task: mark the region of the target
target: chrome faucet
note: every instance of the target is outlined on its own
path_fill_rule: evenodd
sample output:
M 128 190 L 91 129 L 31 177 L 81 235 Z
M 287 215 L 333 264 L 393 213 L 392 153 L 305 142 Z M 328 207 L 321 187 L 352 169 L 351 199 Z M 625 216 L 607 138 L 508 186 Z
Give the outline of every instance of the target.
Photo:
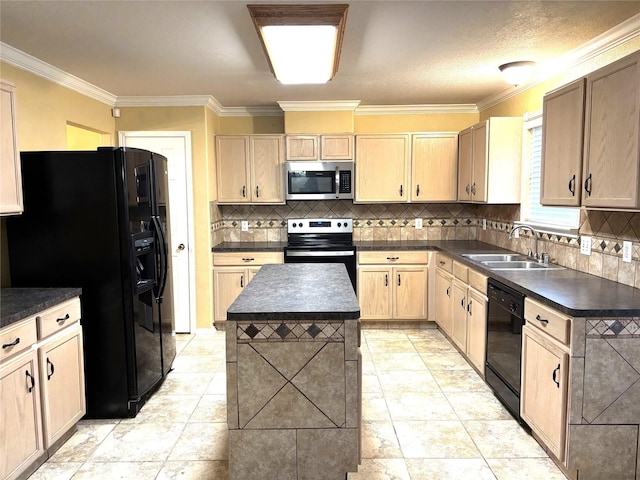
M 529 225 L 523 224 L 518 224 L 513 227 L 510 232 L 508 237 L 511 241 L 513 233 L 517 230 L 521 228 L 530 230 L 533 236 L 534 240 L 534 250 L 532 255 L 531 249 L 529 249 L 529 256 L 535 258 L 537 261 L 539 257 L 538 252 L 538 238 L 537 233 L 535 229 Z

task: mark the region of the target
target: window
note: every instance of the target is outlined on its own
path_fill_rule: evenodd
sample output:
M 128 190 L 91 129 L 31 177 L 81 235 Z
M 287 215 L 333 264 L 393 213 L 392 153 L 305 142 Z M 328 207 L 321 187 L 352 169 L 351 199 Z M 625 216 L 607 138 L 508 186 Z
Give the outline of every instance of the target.
M 541 206 L 540 202 L 541 170 L 542 138 L 542 116 L 540 111 L 539 113 L 525 115 L 525 127 L 523 159 L 523 177 L 521 211 L 521 222 L 533 225 L 538 231 L 576 235 L 579 226 L 580 208 L 556 207 Z

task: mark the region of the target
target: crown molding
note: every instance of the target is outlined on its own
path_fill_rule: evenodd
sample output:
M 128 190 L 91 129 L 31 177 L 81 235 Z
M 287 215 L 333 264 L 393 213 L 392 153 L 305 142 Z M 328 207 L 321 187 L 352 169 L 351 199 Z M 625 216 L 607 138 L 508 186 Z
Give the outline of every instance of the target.
M 9 64 L 37 75 L 64 87 L 75 91 L 113 107 L 116 101 L 116 96 L 100 88 L 62 70 L 38 59 L 3 42 L 0 42 L 0 60 Z
M 538 69 L 541 73 L 525 84 L 517 87 L 509 87 L 504 90 L 486 98 L 478 102 L 478 108 L 481 112 L 524 92 L 564 72 L 571 77 L 571 70 L 599 55 L 640 36 L 640 13 L 625 21 L 547 64 L 540 65 Z M 565 78 L 566 82 L 576 79 L 585 74 L 585 72 L 575 72 L 572 78 Z
M 358 107 L 355 112 L 355 115 L 407 115 L 434 114 L 469 113 L 478 114 L 478 107 L 474 104 L 425 104 L 423 105 L 363 105 Z
M 284 114 L 281 108 L 274 106 L 263 106 L 261 107 L 223 107 L 219 115 L 222 116 L 237 116 L 235 117 L 244 116 L 283 116 Z
M 294 111 L 344 111 L 342 110 L 352 111 L 356 110 L 361 100 L 353 100 L 351 101 L 277 101 L 278 104 L 283 112 Z

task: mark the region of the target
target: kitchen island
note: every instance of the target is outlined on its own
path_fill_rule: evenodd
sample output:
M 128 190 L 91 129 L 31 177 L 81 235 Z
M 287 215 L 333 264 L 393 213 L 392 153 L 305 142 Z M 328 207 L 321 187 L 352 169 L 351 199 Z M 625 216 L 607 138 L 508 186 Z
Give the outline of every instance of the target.
M 229 437 L 229 478 L 246 480 L 267 478 L 335 480 L 345 478 L 347 472 L 357 471 L 360 455 L 361 387 L 360 330 L 359 326 L 360 308 L 345 267 L 338 264 L 280 264 L 263 266 L 228 310 L 226 326 L 227 398 Z

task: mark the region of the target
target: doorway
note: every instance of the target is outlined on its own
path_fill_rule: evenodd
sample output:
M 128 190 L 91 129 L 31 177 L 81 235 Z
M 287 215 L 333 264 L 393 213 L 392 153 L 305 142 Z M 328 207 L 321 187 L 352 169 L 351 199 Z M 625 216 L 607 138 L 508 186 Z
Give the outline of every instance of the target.
M 172 269 L 173 300 L 175 324 L 174 328 L 177 333 L 191 333 L 196 331 L 195 306 L 195 271 L 193 246 L 194 239 L 192 181 L 191 132 L 187 131 L 120 131 L 119 136 L 119 146 L 147 149 L 165 156 L 168 161 L 170 230 Z

